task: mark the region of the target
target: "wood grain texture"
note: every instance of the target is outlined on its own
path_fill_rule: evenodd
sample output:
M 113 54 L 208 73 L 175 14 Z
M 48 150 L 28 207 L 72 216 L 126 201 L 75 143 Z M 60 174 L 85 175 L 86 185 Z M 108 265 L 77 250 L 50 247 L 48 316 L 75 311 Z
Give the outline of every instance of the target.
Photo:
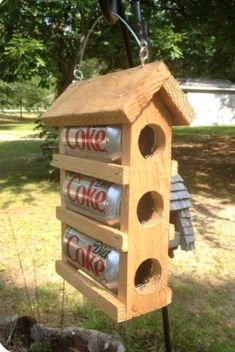
M 42 116 L 41 120 L 51 125 L 62 126 L 111 124 L 124 123 L 131 123 L 136 120 L 151 101 L 157 92 L 161 92 L 161 96 L 167 108 L 172 116 L 172 125 L 189 124 L 193 117 L 192 109 L 189 106 L 186 98 L 164 63 L 157 61 L 153 63 L 113 73 L 88 80 L 71 84 Z
M 176 176 L 178 173 L 178 162 L 176 160 L 172 160 L 171 163 L 171 176 Z
M 130 129 L 123 141 L 125 145 L 129 145 L 127 154 L 123 159 L 127 165 L 129 162 L 130 172 L 130 181 L 126 195 L 125 203 L 129 205 L 127 211 L 124 203 L 121 215 L 121 222 L 128 233 L 129 248 L 127 253 L 122 255 L 122 263 L 120 263 L 119 290 L 119 299 L 126 304 L 127 312 L 127 319 L 161 308 L 171 302 L 171 291 L 167 284 L 168 243 L 169 231 L 169 207 L 171 167 L 171 117 L 159 98 L 155 97 L 154 101 L 150 103 L 138 119 L 129 127 Z M 147 125 L 162 131 L 161 132 L 166 138 L 160 138 L 159 145 L 153 155 L 145 158 L 140 152 L 139 147 L 139 137 L 142 130 Z M 162 201 L 157 202 L 156 207 L 160 209 L 153 214 L 153 219 L 148 222 L 140 223 L 137 216 L 138 203 L 142 196 L 148 192 L 157 192 Z M 135 281 L 138 267 L 146 261 L 152 261 L 160 267 L 160 272 L 156 272 L 150 280 L 143 280 L 143 284 L 141 288 L 135 287 Z M 148 207 L 148 205 L 144 205 L 144 208 Z
M 179 126 L 184 125 L 189 125 L 193 120 L 195 116 L 194 110 L 189 103 L 186 95 L 179 86 L 179 85 L 172 75 L 163 85 L 159 92 L 159 95 L 165 105 L 170 113 L 173 119 L 173 125 Z
M 120 322 L 126 320 L 125 310 L 125 305 L 120 302 L 114 295 L 109 292 L 101 285 L 97 282 L 81 272 L 71 266 L 64 261 L 56 261 L 56 272 L 61 276 L 75 288 L 83 294 L 89 299 L 96 303 L 97 307 L 106 313 L 109 317 L 115 321 Z
M 129 167 L 115 164 L 91 160 L 83 158 L 76 157 L 64 155 L 54 154 L 51 165 L 60 169 L 80 173 L 87 176 L 91 176 L 97 178 L 115 183 L 125 185 L 129 183 Z
M 74 212 L 64 207 L 56 207 L 56 213 L 57 219 L 70 226 L 88 235 L 89 236 L 94 238 L 103 242 L 111 247 L 115 248 L 120 251 L 126 252 L 128 249 L 128 238 L 127 234 L 119 230 L 109 226 L 100 223 L 87 217 L 80 214 Z
M 128 260 L 129 258 L 128 253 L 124 253 L 122 252 L 120 257 L 119 272 L 119 280 L 118 297 L 120 301 L 126 304 L 127 300 L 128 282 Z M 129 230 L 128 228 L 129 224 L 129 186 L 124 186 L 122 190 L 121 206 L 120 217 L 121 215 L 120 229 L 126 233 L 129 234 Z M 131 152 L 130 148 L 132 131 L 131 130 L 131 125 L 125 124 L 122 128 L 122 154 L 121 152 L 122 158 L 122 165 L 126 166 L 130 165 L 130 158 Z M 128 234 L 128 240 L 129 236 Z
M 174 224 L 170 224 L 169 228 L 170 226 L 169 237 L 169 241 L 174 240 L 175 236 L 175 228 Z

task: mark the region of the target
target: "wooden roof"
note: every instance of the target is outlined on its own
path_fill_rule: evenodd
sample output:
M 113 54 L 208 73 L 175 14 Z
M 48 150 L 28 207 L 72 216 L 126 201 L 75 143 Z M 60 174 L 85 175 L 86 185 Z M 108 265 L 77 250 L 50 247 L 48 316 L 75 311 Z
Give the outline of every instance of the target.
M 42 120 L 50 125 L 61 126 L 95 124 L 128 123 L 132 123 L 141 113 L 157 92 L 163 103 L 170 113 L 173 125 L 189 125 L 193 119 L 194 115 L 193 111 L 187 100 L 187 98 L 163 62 L 155 62 L 141 67 L 141 66 L 117 72 L 80 82 L 73 83 L 60 95 L 43 115 Z

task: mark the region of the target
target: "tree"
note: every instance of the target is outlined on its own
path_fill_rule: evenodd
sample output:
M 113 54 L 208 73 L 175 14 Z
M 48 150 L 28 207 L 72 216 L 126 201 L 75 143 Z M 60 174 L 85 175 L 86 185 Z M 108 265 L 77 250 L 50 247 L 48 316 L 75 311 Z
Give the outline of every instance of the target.
M 61 93 L 73 79 L 73 69 L 78 60 L 80 48 L 86 34 L 100 13 L 97 0 L 37 0 L 33 1 L 19 0 L 3 0 L 0 6 L 0 54 L 1 80 L 10 81 L 30 79 L 35 75 L 40 76 L 40 85 L 47 85 L 51 78 L 55 77 L 57 84 L 57 94 Z M 143 16 L 149 20 L 150 35 L 152 50 L 152 59 L 163 59 L 170 67 L 174 75 L 182 77 L 211 77 L 235 79 L 235 31 L 233 11 L 235 4 L 235 0 L 230 1 L 212 0 L 205 1 L 199 0 L 178 0 L 174 1 L 166 0 L 142 0 Z M 90 38 L 85 57 L 84 70 L 87 76 L 97 73 L 104 73 L 128 66 L 122 48 L 122 41 L 118 24 L 110 27 L 102 20 L 97 26 Z M 131 15 L 129 1 L 125 1 L 127 9 L 127 20 L 134 26 L 133 16 Z M 136 44 L 131 40 L 134 51 L 136 64 L 138 64 L 138 56 Z
M 182 54 L 181 57 L 170 62 L 170 66 L 177 76 L 190 77 L 223 78 L 235 81 L 235 34 L 234 17 L 235 1 L 217 0 L 179 0 L 175 1 L 163 0 L 159 0 L 155 2 L 156 13 L 162 13 L 162 19 L 165 24 L 170 24 L 176 33 L 181 36 L 182 40 L 178 43 L 178 47 Z
M 84 37 L 98 16 L 98 2 L 94 0 L 76 1 L 78 0 L 38 0 L 31 2 L 20 0 L 4 0 L 1 4 L 0 31 L 1 35 L 0 44 L 0 65 L 2 69 L 2 79 L 8 81 L 29 79 L 36 74 L 41 77 L 41 84 L 47 84 L 51 77 L 55 77 L 57 82 L 57 91 L 59 95 L 73 79 L 73 70 L 78 59 L 80 47 Z M 110 32 L 110 28 L 103 23 L 97 29 L 94 33 L 87 49 L 87 58 L 98 58 L 102 67 L 102 58 L 107 54 L 107 61 L 114 62 L 113 66 L 118 67 L 117 61 L 121 54 L 119 49 L 116 49 L 117 55 L 113 55 L 113 51 L 108 47 L 113 47 L 113 40 L 115 37 L 115 30 L 112 34 L 112 40 L 109 40 L 108 32 Z M 96 65 L 97 61 L 92 60 L 91 66 Z
M 0 110 L 9 109 L 20 109 L 20 115 L 22 118 L 22 110 L 25 109 L 28 111 L 45 109 L 50 102 L 52 97 L 49 90 L 44 88 L 38 87 L 37 79 L 32 79 L 34 80 L 23 82 L 19 82 L 10 83 L 4 82 L 0 80 Z

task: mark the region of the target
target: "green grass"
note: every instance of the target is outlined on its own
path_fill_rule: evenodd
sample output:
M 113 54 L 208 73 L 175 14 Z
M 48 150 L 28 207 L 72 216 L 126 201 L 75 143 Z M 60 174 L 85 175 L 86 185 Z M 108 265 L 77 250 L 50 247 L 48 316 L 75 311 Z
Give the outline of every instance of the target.
M 25 123 L 21 122 L 23 123 L 12 123 L 0 124 L 0 140 L 3 139 L 7 140 L 14 139 L 18 139 L 33 138 L 35 137 L 37 133 L 34 129 L 36 125 L 33 123 Z
M 192 194 L 194 206 L 192 212 L 197 239 L 197 249 L 195 253 L 177 251 L 175 259 L 169 260 L 169 284 L 173 291 L 173 302 L 169 307 L 172 341 L 175 352 L 233 352 L 235 344 L 234 321 L 235 304 L 233 299 L 234 289 L 234 234 L 235 227 L 234 217 L 235 209 L 232 191 L 234 177 L 232 171 L 234 164 L 234 127 L 216 127 L 209 128 L 178 128 L 174 130 L 174 145 L 173 154 L 180 162 L 180 169 Z M 33 314 L 40 322 L 53 326 L 61 326 L 62 281 L 54 271 L 54 261 L 60 257 L 60 225 L 55 216 L 55 208 L 59 203 L 58 182 L 52 178 L 48 172 L 48 165 L 42 157 L 40 147 L 42 142 L 37 140 L 20 140 L 4 141 L 0 140 L 0 245 L 1 249 L 0 264 L 0 315 Z M 161 316 L 161 311 L 157 311 L 118 325 L 112 322 L 107 316 L 97 309 L 79 293 L 66 284 L 64 308 L 64 324 L 96 329 L 110 333 L 118 334 L 125 344 L 127 352 L 164 352 L 164 347 Z M 0 133 L 11 133 L 18 137 L 22 131 L 32 134 L 33 124 L 9 124 L 0 125 Z M 17 257 L 16 242 L 23 267 L 30 301 L 26 298 L 24 281 Z
M 173 132 L 174 137 L 177 138 L 181 138 L 188 139 L 193 137 L 194 138 L 198 138 L 203 137 L 203 138 L 207 137 L 211 138 L 213 136 L 218 136 L 216 137 L 225 136 L 235 136 L 235 125 L 230 125 L 232 126 L 206 126 L 186 127 L 174 127 Z

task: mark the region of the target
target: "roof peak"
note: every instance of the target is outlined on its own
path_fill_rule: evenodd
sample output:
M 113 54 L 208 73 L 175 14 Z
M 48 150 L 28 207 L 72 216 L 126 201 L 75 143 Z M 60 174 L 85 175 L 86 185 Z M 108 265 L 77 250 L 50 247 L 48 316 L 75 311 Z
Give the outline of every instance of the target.
M 173 125 L 185 125 L 190 123 L 193 118 L 193 112 L 183 92 L 164 63 L 159 61 L 149 64 L 111 73 L 77 83 L 73 83 L 59 96 L 48 110 L 43 114 L 42 119 L 50 124 L 55 125 L 93 124 L 104 123 L 130 123 L 134 122 L 153 98 L 154 94 L 159 93 L 160 98 L 172 116 Z

